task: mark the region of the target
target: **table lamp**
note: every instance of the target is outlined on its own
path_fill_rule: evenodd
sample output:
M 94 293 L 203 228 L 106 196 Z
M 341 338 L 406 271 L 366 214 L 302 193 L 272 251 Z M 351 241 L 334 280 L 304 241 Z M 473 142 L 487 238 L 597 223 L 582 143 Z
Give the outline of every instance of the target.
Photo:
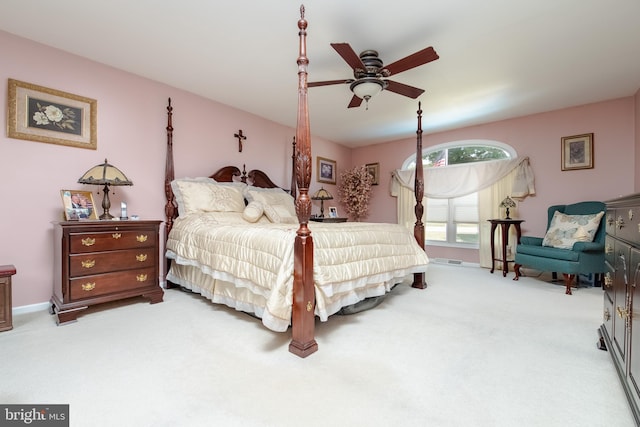
M 310 198 L 313 200 L 320 200 L 321 202 L 320 214 L 319 218 L 324 218 L 324 211 L 323 204 L 324 200 L 329 200 L 333 199 L 333 197 L 328 191 L 323 188 L 321 188 Z
M 85 184 L 104 185 L 103 192 L 103 199 L 102 203 L 103 213 L 100 217 L 101 220 L 109 220 L 113 218 L 109 211 L 111 204 L 109 198 L 109 186 L 130 186 L 134 184 L 116 167 L 108 163 L 106 158 L 104 163 L 94 166 L 86 172 L 79 178 L 78 183 Z
M 506 218 L 504 219 L 511 219 L 509 215 L 510 215 L 509 209 L 515 207 L 516 205 L 515 201 L 508 196 L 504 199 L 503 199 L 499 206 L 502 207 L 506 208 Z

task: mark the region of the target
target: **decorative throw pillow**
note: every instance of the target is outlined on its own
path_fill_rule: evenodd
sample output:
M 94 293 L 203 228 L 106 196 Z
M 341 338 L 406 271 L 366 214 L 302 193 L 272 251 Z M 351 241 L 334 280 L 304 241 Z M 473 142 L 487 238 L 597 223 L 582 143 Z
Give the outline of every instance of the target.
M 210 178 L 182 178 L 172 181 L 171 185 L 177 202 L 179 215 L 182 216 L 196 212 L 238 212 L 242 213 L 245 207 L 244 201 L 243 190 L 246 185 L 242 183 L 219 183 Z
M 258 201 L 253 201 L 248 203 L 244 210 L 242 215 L 245 220 L 249 222 L 254 223 L 258 221 L 262 217 L 264 212 L 264 208 L 262 203 Z
M 263 204 L 264 213 L 271 222 L 276 223 L 298 223 L 293 197 L 283 190 L 279 188 L 267 188 L 247 187 L 244 193 L 246 198 L 249 202 L 258 201 Z
M 579 241 L 586 242 L 592 242 L 597 231 L 604 212 L 600 212 L 596 214 L 576 215 L 569 215 L 556 211 L 552 219 L 548 230 L 544 237 L 542 245 L 559 248 L 571 249 L 574 243 Z

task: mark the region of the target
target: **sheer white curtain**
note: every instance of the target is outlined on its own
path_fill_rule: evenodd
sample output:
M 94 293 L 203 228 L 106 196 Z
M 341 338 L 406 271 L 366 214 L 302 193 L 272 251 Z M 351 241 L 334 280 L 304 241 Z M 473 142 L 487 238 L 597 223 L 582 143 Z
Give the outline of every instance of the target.
M 507 196 L 521 200 L 527 196 L 535 194 L 534 177 L 528 157 L 457 165 L 438 168 L 424 168 L 424 196 L 431 198 L 452 198 L 478 192 L 480 231 L 479 238 L 481 267 L 491 267 L 490 242 L 490 224 L 486 220 L 501 217 L 499 204 Z M 414 208 L 415 204 L 414 184 L 415 170 L 395 170 L 391 182 L 391 195 L 397 197 L 397 205 L 398 223 L 412 229 L 415 222 Z M 517 215 L 517 206 L 512 212 Z M 501 244 L 494 246 L 499 250 Z M 500 238 L 497 232 L 495 238 Z M 426 222 L 424 216 L 421 221 Z

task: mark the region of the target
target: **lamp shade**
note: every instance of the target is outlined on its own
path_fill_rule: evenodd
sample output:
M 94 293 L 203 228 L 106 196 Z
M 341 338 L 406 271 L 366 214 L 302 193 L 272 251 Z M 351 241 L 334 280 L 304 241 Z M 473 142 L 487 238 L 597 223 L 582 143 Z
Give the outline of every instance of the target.
M 316 200 L 329 200 L 333 199 L 333 197 L 328 191 L 323 188 L 320 188 L 311 198 L 311 199 Z
M 367 101 L 372 97 L 376 95 L 384 89 L 384 82 L 376 78 L 363 78 L 358 80 L 357 80 L 350 85 L 350 88 L 355 95 L 364 100 Z
M 333 199 L 333 197 L 328 191 L 321 187 L 311 198 L 313 200 L 320 200 L 321 202 L 320 217 L 324 219 L 324 209 L 323 204 L 324 200 L 329 200 Z
M 127 178 L 123 172 L 116 167 L 108 163 L 106 158 L 104 163 L 93 167 L 86 172 L 79 178 L 78 183 L 100 185 L 112 185 L 116 186 L 133 185 L 132 181 Z
M 78 183 L 85 184 L 104 185 L 103 192 L 103 202 L 102 200 L 103 214 L 100 216 L 100 220 L 113 219 L 113 216 L 108 212 L 111 205 L 109 197 L 109 186 L 129 186 L 133 185 L 133 182 L 129 180 L 123 172 L 116 167 L 108 163 L 107 159 L 102 163 L 91 168 L 78 179 Z
M 506 218 L 504 219 L 511 219 L 509 215 L 510 215 L 509 209 L 515 207 L 516 205 L 515 201 L 508 196 L 506 198 L 502 200 L 499 206 L 502 207 L 506 208 Z

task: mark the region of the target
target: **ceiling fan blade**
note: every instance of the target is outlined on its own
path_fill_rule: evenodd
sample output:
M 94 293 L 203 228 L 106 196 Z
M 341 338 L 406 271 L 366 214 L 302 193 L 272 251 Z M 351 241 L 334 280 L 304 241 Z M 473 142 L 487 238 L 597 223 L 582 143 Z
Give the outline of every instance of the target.
M 341 80 L 322 81 L 318 82 L 309 82 L 307 83 L 307 87 L 312 87 L 323 86 L 339 84 L 348 84 L 354 81 L 351 79 L 343 79 Z
M 355 95 L 354 95 L 351 100 L 348 106 L 348 108 L 350 108 L 359 107 L 361 104 L 363 100 Z
M 357 69 L 366 70 L 366 68 L 359 56 L 352 48 L 348 43 L 331 43 L 331 45 L 352 69 Z
M 425 90 L 390 80 L 386 80 L 387 85 L 386 90 L 405 96 L 415 99 L 423 93 L 425 92 Z
M 388 70 L 389 76 L 397 74 L 402 72 L 422 65 L 435 60 L 439 58 L 433 47 L 428 47 L 424 49 L 397 61 L 384 67 Z

